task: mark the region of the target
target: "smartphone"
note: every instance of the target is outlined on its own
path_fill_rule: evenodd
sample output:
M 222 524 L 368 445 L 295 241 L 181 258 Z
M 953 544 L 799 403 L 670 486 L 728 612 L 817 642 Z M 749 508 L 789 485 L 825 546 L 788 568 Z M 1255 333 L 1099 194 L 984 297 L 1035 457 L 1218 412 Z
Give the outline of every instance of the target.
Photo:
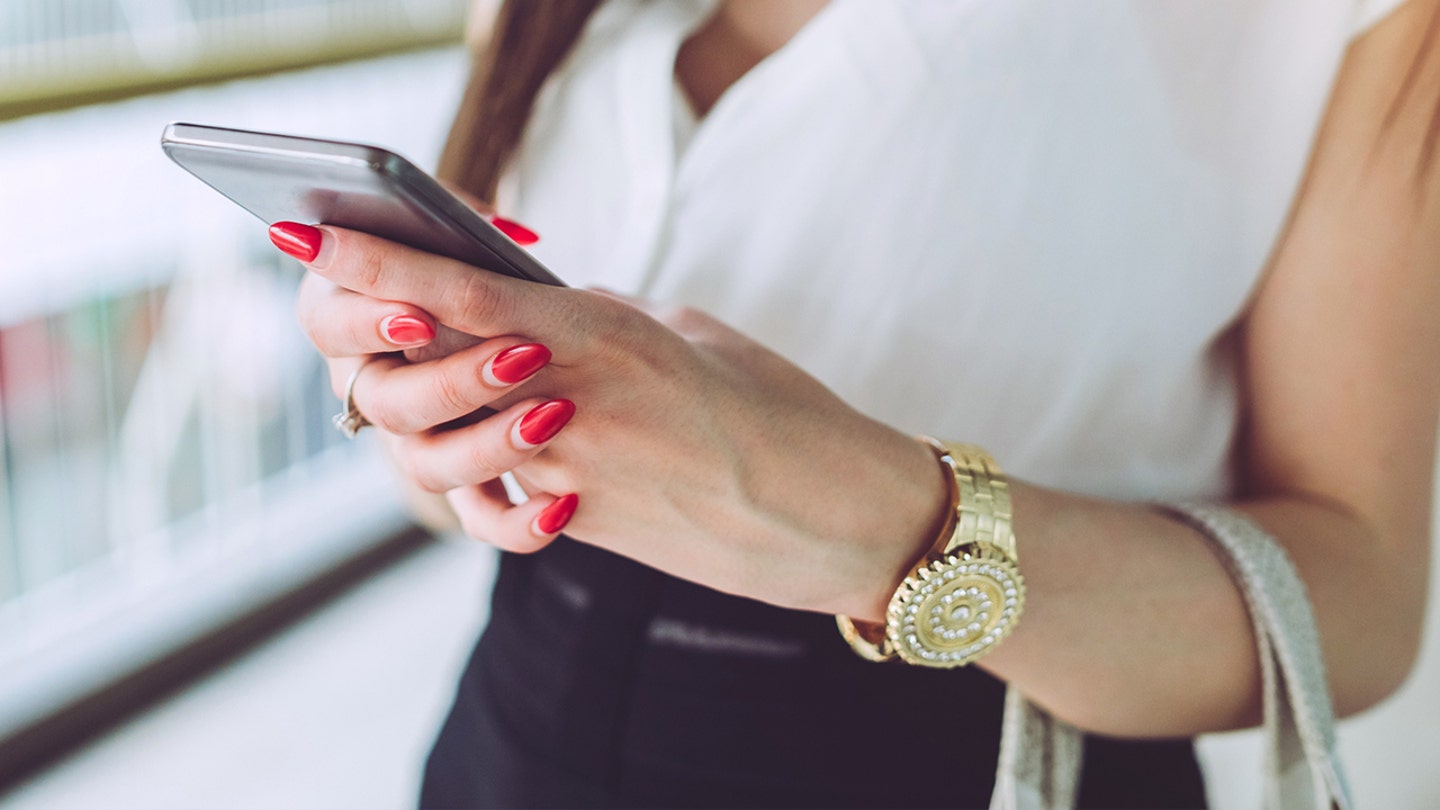
M 160 146 L 174 162 L 269 225 L 279 221 L 334 225 L 364 232 L 494 272 L 544 284 L 565 286 L 556 275 L 422 170 L 403 157 L 387 149 L 363 144 L 176 122 L 166 126 Z

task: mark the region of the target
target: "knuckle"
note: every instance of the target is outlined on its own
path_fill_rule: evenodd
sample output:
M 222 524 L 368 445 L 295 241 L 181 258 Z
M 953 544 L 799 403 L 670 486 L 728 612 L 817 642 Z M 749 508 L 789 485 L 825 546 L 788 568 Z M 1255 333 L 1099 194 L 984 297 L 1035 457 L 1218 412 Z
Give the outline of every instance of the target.
M 302 301 L 296 308 L 295 317 L 302 331 L 308 339 L 322 354 L 326 354 L 326 342 L 322 319 L 317 311 L 318 307 L 312 304 L 308 305 Z
M 687 307 L 682 305 L 658 305 L 651 310 L 652 317 L 667 327 L 674 330 L 686 316 Z
M 587 306 L 576 306 L 575 328 L 570 329 L 571 340 L 578 353 L 601 363 L 613 363 L 631 355 L 647 341 L 653 316 L 621 301 L 607 297 L 595 296 Z
M 399 472 L 403 477 L 424 491 L 439 494 L 453 488 L 447 486 L 434 475 L 423 460 L 423 454 L 416 452 L 418 442 L 408 439 L 401 442 L 395 452 L 395 462 Z
M 638 313 L 643 315 L 646 311 L 626 301 L 606 296 L 592 299 L 596 313 L 602 325 L 611 329 L 619 329 L 635 319 Z
M 302 332 L 317 352 L 326 357 L 334 356 L 327 351 L 327 346 L 322 332 L 318 329 L 318 325 L 311 319 L 304 317 L 300 317 L 299 322 Z
M 467 320 L 482 327 L 503 320 L 505 309 L 502 296 L 498 294 L 491 279 L 483 271 L 476 271 L 465 275 L 456 296 L 461 311 Z
M 510 469 L 510 465 L 503 460 L 488 443 L 480 441 L 470 441 L 467 446 L 466 461 L 472 474 L 477 478 L 476 483 L 493 479 Z
M 364 405 L 360 409 L 366 420 L 385 432 L 398 435 L 402 435 L 413 432 L 413 426 L 403 410 L 386 399 L 378 399 Z
M 335 286 L 330 285 L 325 289 L 317 289 L 315 284 L 307 284 L 302 289 L 294 311 L 296 319 L 306 337 L 322 355 L 329 357 L 341 356 L 346 353 L 334 344 L 333 335 L 336 330 L 333 325 L 337 321 L 334 303 Z M 307 294 L 306 289 L 314 290 Z
M 669 315 L 670 322 L 678 327 L 682 328 L 695 325 L 701 318 L 699 311 L 692 307 L 683 305 L 674 307 L 671 311 Z
M 423 491 L 434 494 L 441 494 L 455 487 L 418 463 L 412 462 L 408 475 L 409 479 L 419 488 Z
M 665 315 L 661 322 L 673 331 L 687 338 L 700 338 L 711 333 L 715 324 L 714 319 L 702 310 L 689 306 L 678 306 L 670 309 Z
M 376 329 L 372 324 L 362 322 L 357 319 L 350 319 L 345 326 L 346 338 L 349 343 L 347 348 L 371 351 L 381 348 L 378 344 Z
M 436 400 L 447 415 L 462 415 L 475 409 L 479 403 L 472 403 L 471 386 L 461 380 L 455 370 L 450 368 L 442 368 L 433 376 L 431 396 Z
M 296 292 L 294 312 L 297 319 L 300 323 L 305 323 L 308 316 L 316 307 L 316 298 L 319 292 L 317 285 L 318 277 L 308 272 L 300 282 Z
M 459 519 L 462 532 L 467 536 L 477 540 L 495 545 L 500 545 L 493 541 L 493 527 L 486 520 L 474 513 L 467 511 L 456 515 Z
M 674 347 L 681 339 L 674 330 L 663 324 L 647 318 L 643 321 L 632 321 L 623 328 L 610 331 L 594 349 L 597 363 L 610 375 L 632 380 L 641 379 L 654 374 L 666 374 L 672 371 Z
M 294 309 L 294 317 L 304 333 L 314 343 L 314 330 L 315 322 L 314 313 L 315 307 L 313 302 L 308 299 L 303 287 L 298 295 Z
M 359 289 L 373 290 L 379 287 L 386 274 L 387 261 L 385 251 L 375 244 L 369 244 L 368 240 L 351 246 L 351 277 Z

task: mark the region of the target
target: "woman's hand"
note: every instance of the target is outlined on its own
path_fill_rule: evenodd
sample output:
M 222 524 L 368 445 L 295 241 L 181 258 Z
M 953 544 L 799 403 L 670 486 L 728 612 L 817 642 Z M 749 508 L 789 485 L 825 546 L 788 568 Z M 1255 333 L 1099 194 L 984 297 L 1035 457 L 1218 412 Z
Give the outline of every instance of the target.
M 320 346 L 347 332 L 370 339 L 347 347 L 352 355 L 394 349 L 376 334 L 380 301 L 408 301 L 441 323 L 469 333 L 544 343 L 555 352 L 551 365 L 495 402 L 503 408 L 518 396 L 571 398 L 578 407 L 573 422 L 516 468 L 532 492 L 580 493 L 574 534 L 690 579 L 778 603 L 876 619 L 900 571 L 929 539 L 944 499 L 937 468 L 923 446 L 855 413 L 787 363 L 701 315 L 680 311 L 655 319 L 614 298 L 511 281 L 345 231 L 329 230 L 313 267 L 355 295 L 301 308 Z M 1440 399 L 1440 162 L 1435 153 L 1435 116 L 1440 60 L 1432 57 L 1440 0 L 1410 1 L 1349 46 L 1291 215 L 1238 330 L 1246 425 L 1235 452 L 1243 500 L 1232 501 L 1280 540 L 1305 581 L 1325 653 L 1325 669 L 1341 716 L 1368 707 L 1399 687 L 1416 659 L 1426 601 L 1436 428 Z M 1072 725 L 1111 736 L 1172 737 L 1240 727 L 1260 717 L 1260 665 L 1244 601 L 1220 560 L 1196 531 L 1149 508 L 1079 497 L 1009 480 L 1028 593 L 1024 625 L 978 664 Z M 455 443 L 457 461 L 442 463 L 406 448 L 407 465 L 423 476 L 481 478 L 463 463 L 466 448 L 484 447 L 511 428 L 504 413 L 453 435 L 407 434 L 401 441 L 417 447 Z M 387 365 L 378 363 L 360 376 L 359 407 L 419 408 L 435 396 L 402 397 Z M 496 518 L 505 506 L 468 487 L 457 501 L 474 533 L 508 545 L 523 542 Z
M 361 413 L 388 434 L 403 473 L 427 490 L 446 493 L 467 533 L 515 552 L 541 548 L 560 530 L 686 579 L 776 604 L 879 619 L 894 588 L 915 558 L 932 542 L 947 500 L 943 473 L 927 446 L 855 411 L 800 369 L 712 318 L 692 309 L 663 309 L 617 295 L 521 282 L 353 231 L 287 225 L 316 244 L 301 254 L 314 274 L 303 286 L 299 314 L 312 339 L 329 360 L 337 395 L 363 358 L 377 355 L 357 378 L 353 397 Z M 409 363 L 393 353 L 425 345 L 442 327 L 487 339 L 441 358 Z M 495 373 L 495 365 L 517 350 L 534 359 L 548 351 L 549 363 L 512 376 Z M 533 498 L 514 507 L 495 479 L 511 470 Z M 435 429 L 486 406 L 496 414 L 453 429 Z

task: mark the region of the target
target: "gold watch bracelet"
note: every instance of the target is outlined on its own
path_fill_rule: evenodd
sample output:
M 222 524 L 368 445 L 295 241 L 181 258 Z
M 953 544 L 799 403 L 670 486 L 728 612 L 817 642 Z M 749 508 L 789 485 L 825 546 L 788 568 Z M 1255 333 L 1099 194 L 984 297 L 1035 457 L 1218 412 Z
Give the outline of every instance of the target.
M 857 623 L 842 614 L 835 617 L 841 635 L 858 655 L 872 661 L 902 660 L 922 666 L 951 667 L 971 663 L 1009 634 L 1023 609 L 1024 585 L 1016 565 L 1018 557 L 1012 525 L 1013 517 L 1007 480 L 991 456 L 979 447 L 921 437 L 933 450 L 948 474 L 950 499 L 945 522 L 934 543 L 913 567 L 891 598 L 885 624 Z

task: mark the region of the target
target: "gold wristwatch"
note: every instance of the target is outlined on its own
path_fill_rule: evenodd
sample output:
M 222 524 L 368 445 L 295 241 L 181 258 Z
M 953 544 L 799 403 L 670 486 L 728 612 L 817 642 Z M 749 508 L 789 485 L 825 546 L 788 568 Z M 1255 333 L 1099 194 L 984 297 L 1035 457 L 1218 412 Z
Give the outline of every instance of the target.
M 885 625 L 857 624 L 845 616 L 836 616 L 841 634 L 859 655 L 875 662 L 899 658 L 910 664 L 943 668 L 963 666 L 986 654 L 1010 633 L 1024 608 L 1025 587 L 1018 566 L 1008 485 L 996 462 L 985 451 L 972 445 L 944 443 L 925 437 L 951 475 L 951 507 L 937 542 L 901 584 L 889 602 Z

